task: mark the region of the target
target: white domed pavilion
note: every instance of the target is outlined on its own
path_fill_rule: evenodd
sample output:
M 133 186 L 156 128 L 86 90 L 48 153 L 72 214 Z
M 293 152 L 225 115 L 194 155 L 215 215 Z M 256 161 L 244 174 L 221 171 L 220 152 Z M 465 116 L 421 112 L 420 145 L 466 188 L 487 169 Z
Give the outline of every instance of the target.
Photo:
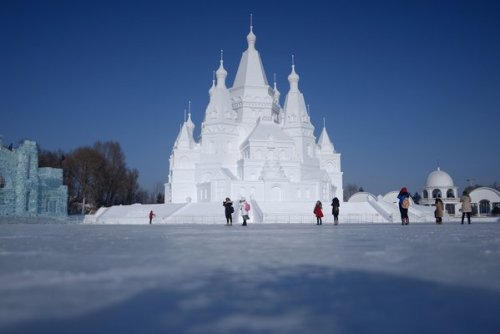
M 438 167 L 437 170 L 433 171 L 428 175 L 425 187 L 422 193 L 422 199 L 420 203 L 423 205 L 433 205 L 436 198 L 441 198 L 445 206 L 447 212 L 454 215 L 456 211 L 456 206 L 459 202 L 458 189 L 454 184 L 453 180 L 449 174 Z

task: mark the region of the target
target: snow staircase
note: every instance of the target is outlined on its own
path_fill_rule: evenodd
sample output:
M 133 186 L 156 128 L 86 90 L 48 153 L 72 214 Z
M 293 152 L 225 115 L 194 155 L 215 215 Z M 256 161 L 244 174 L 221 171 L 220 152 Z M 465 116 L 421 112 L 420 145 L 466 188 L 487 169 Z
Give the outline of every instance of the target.
M 149 213 L 152 209 L 155 215 L 152 224 L 226 224 L 222 202 L 200 202 L 202 203 L 158 204 L 143 205 L 139 204 L 118 206 L 106 208 L 101 208 L 93 215 L 86 215 L 84 220 L 85 224 L 149 224 Z M 316 219 L 312 211 L 316 201 L 294 202 L 259 202 L 251 200 L 250 223 L 297 223 L 316 224 Z M 398 204 L 385 201 L 381 198 L 370 198 L 366 201 L 341 203 L 339 219 L 340 223 L 400 223 L 400 217 Z M 415 222 L 434 222 L 433 207 L 422 206 L 413 204 L 409 210 L 410 223 Z M 333 217 L 331 211 L 330 203 L 323 203 L 324 223 L 333 223 Z M 238 202 L 234 202 L 233 224 L 242 223 Z
M 86 215 L 84 221 L 85 224 L 149 224 L 149 213 L 152 209 L 155 215 L 152 222 L 154 224 L 158 224 L 165 223 L 168 217 L 169 217 L 179 210 L 186 206 L 186 202 L 179 204 L 171 204 L 167 205 L 163 204 L 145 204 L 121 205 L 109 207 L 102 207 L 93 215 Z

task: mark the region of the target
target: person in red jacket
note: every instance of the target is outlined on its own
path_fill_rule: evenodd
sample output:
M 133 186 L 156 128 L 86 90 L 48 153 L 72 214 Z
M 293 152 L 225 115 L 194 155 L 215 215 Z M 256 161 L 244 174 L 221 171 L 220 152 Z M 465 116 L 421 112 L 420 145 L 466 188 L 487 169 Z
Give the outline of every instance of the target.
M 314 208 L 313 212 L 315 215 L 317 220 L 317 224 L 315 225 L 322 225 L 322 217 L 324 216 L 322 210 L 322 203 L 318 200 Z
M 155 218 L 155 215 L 152 210 L 151 210 L 149 214 L 149 224 L 152 224 L 152 220 L 154 216 Z

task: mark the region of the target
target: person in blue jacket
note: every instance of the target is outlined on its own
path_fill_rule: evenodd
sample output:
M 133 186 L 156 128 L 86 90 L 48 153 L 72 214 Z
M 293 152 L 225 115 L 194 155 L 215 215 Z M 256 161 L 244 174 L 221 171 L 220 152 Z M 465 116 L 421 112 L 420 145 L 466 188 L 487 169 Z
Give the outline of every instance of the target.
M 408 225 L 409 223 L 408 210 L 410 203 L 410 194 L 407 189 L 406 187 L 402 187 L 397 197 L 399 200 L 399 208 L 401 216 L 402 224 L 403 225 Z

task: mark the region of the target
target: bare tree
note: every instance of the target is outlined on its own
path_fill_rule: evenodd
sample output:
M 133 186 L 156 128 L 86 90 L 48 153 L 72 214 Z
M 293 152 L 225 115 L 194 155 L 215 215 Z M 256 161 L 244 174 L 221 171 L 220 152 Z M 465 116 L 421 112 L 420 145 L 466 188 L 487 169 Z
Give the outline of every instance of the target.
M 43 167 L 62 168 L 62 163 L 65 158 L 65 157 L 64 153 L 60 150 L 56 152 L 46 151 L 48 150 L 42 150 L 38 147 L 38 155 L 39 167 Z
M 128 186 L 128 181 L 129 174 L 125 162 L 125 158 L 120 146 L 117 142 L 99 142 L 99 141 L 94 144 L 94 148 L 98 154 L 100 154 L 104 161 L 103 168 L 99 174 L 99 179 L 97 184 L 99 196 L 96 200 L 98 206 L 110 206 L 124 201 L 126 197 L 126 189 Z
M 75 203 L 82 203 L 81 208 L 83 214 L 88 203 L 94 207 L 99 196 L 97 185 L 100 179 L 100 172 L 104 165 L 104 160 L 102 156 L 92 148 L 88 147 L 83 147 L 75 150 L 67 156 L 63 163 L 65 182 L 68 186 L 68 206 L 71 211 Z
M 68 187 L 68 208 L 71 213 L 88 212 L 88 208 L 94 210 L 102 206 L 108 206 L 120 204 L 130 204 L 145 201 L 149 195 L 139 188 L 138 183 L 139 172 L 135 169 L 128 169 L 125 162 L 125 157 L 118 142 L 96 142 L 93 147 L 84 147 L 78 148 L 65 155 L 60 150 L 56 153 L 43 151 L 39 154 L 39 166 L 62 167 L 64 175 L 64 182 Z
M 358 189 L 361 189 L 355 184 L 347 184 L 345 188 L 344 186 L 344 200 L 346 201 L 354 194 L 358 192 Z

